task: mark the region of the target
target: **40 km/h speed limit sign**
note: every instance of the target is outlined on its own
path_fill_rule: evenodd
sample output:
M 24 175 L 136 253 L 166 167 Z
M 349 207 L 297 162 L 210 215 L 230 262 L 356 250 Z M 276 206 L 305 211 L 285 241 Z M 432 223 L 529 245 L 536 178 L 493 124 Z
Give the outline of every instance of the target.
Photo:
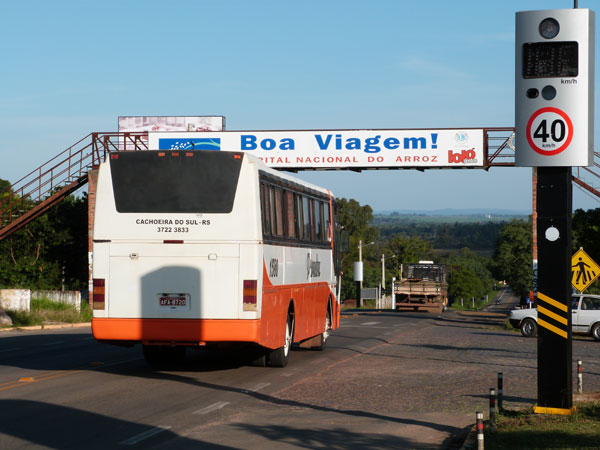
M 533 113 L 528 121 L 526 128 L 526 132 L 527 140 L 532 150 L 541 155 L 551 156 L 556 155 L 564 151 L 569 145 L 573 138 L 573 124 L 570 118 L 565 112 L 558 108 L 552 107 L 546 107 L 538 110 Z

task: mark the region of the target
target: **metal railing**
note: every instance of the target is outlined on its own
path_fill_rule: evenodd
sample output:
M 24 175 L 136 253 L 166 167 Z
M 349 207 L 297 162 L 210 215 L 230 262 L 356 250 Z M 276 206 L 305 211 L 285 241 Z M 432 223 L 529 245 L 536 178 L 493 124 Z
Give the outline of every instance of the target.
M 51 159 L 12 184 L 10 192 L 5 194 L 4 198 L 0 199 L 0 239 L 17 230 L 51 207 L 63 198 L 87 183 L 87 175 L 88 171 L 102 162 L 109 151 L 116 151 L 124 149 L 133 150 L 147 150 L 147 133 L 123 133 L 109 132 L 105 133 L 95 132 L 88 135 L 55 156 Z
M 484 137 L 486 148 L 486 161 L 484 165 L 484 169 L 487 169 L 491 167 L 514 166 L 515 151 L 514 142 L 514 136 L 515 128 L 488 128 L 484 129 L 485 137 Z

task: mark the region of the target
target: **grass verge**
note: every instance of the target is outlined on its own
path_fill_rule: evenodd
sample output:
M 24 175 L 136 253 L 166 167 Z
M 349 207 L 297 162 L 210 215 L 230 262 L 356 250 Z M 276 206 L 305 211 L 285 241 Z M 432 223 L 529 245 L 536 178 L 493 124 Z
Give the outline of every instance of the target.
M 88 303 L 82 302 L 81 311 L 78 312 L 74 306 L 68 304 L 56 302 L 46 299 L 31 299 L 30 311 L 12 311 L 8 310 L 4 311 L 11 317 L 14 326 L 30 326 L 41 325 L 51 323 L 73 323 L 90 322 L 92 315 L 92 311 Z
M 496 290 L 490 290 L 487 295 L 487 299 L 483 297 L 475 300 L 473 305 L 472 299 L 463 299 L 461 306 L 461 299 L 455 299 L 454 301 L 450 306 L 451 309 L 459 311 L 475 311 L 483 309 L 485 307 L 493 304 L 496 296 L 500 293 Z
M 567 416 L 534 414 L 532 409 L 517 411 L 502 411 L 497 417 L 496 425 L 498 430 L 492 435 L 487 428 L 484 441 L 486 450 L 507 449 L 596 449 L 600 448 L 600 402 L 577 403 L 577 412 Z

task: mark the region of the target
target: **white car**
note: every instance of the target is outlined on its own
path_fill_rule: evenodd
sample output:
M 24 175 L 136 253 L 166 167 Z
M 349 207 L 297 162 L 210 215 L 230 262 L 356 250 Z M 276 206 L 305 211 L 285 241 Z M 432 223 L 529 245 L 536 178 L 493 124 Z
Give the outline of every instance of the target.
M 595 340 L 600 341 L 600 296 L 595 295 L 576 294 L 572 296 L 572 333 L 577 334 L 584 334 L 592 336 Z M 520 329 L 523 336 L 528 337 L 532 337 L 537 335 L 537 308 L 529 309 L 517 309 L 510 312 L 509 320 L 512 326 Z

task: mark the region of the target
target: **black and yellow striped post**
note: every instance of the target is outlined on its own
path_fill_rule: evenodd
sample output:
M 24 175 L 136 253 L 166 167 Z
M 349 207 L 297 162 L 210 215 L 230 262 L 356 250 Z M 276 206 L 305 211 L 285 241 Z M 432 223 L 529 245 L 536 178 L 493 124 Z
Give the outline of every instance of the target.
M 571 299 L 571 245 L 572 181 L 570 167 L 538 167 L 537 198 L 538 274 L 538 401 L 535 413 L 570 414 L 573 408 L 572 383 Z

